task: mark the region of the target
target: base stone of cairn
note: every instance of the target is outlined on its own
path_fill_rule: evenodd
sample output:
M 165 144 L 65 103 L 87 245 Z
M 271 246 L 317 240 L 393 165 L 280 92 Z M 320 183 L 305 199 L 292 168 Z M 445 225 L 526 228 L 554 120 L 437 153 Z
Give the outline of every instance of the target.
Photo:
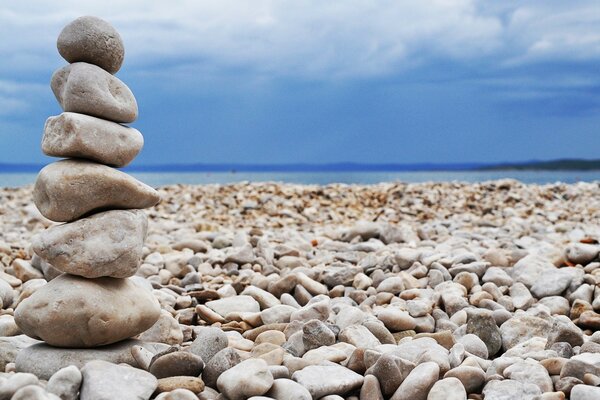
M 132 339 L 154 325 L 160 317 L 160 306 L 147 284 L 133 277 L 139 266 L 148 224 L 147 217 L 141 209 L 154 206 L 161 199 L 154 189 L 113 168 L 125 166 L 135 158 L 143 146 L 141 132 L 121 124 L 132 122 L 137 118 L 138 110 L 135 98 L 127 86 L 113 75 L 120 69 L 124 58 L 124 48 L 120 36 L 109 23 L 94 17 L 81 17 L 66 26 L 60 34 L 57 45 L 59 52 L 70 64 L 53 73 L 51 87 L 64 113 L 49 118 L 45 125 L 42 149 L 46 155 L 68 159 L 50 164 L 41 170 L 34 187 L 34 204 L 47 219 L 65 224 L 53 226 L 32 238 L 32 249 L 41 262 L 61 273 L 20 303 L 14 313 L 15 321 L 25 335 L 45 341 L 20 351 L 16 361 L 16 371 L 33 373 L 44 380 L 61 368 L 71 364 L 80 368 L 93 359 L 137 365 L 131 351 L 132 346 L 150 346 L 154 350 L 164 350 L 166 345 L 145 343 Z

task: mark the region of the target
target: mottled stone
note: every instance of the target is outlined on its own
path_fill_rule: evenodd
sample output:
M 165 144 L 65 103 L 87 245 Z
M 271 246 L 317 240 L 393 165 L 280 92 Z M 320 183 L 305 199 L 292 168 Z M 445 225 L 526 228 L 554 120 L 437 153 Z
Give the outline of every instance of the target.
M 122 81 L 95 65 L 81 62 L 77 62 L 61 68 L 54 73 L 51 80 L 51 87 L 58 102 L 64 111 L 84 114 L 120 123 L 129 123 L 136 120 L 138 115 L 138 108 L 136 100 L 132 92 Z
M 40 338 L 51 345 L 61 347 L 94 347 L 113 343 L 136 335 L 151 327 L 158 320 L 160 313 L 159 304 L 150 291 L 138 285 L 130 278 L 126 279 L 106 278 L 87 279 L 67 274 L 63 274 L 42 287 L 29 297 L 19 304 L 15 312 L 15 320 L 24 333 L 35 338 Z
M 70 159 L 56 162 L 44 167 L 40 172 L 35 183 L 33 194 L 35 205 L 46 218 L 58 222 L 69 222 L 91 212 L 109 208 L 116 209 L 141 209 L 151 207 L 158 203 L 160 198 L 157 192 L 152 188 L 138 181 L 125 173 L 103 165 L 81 160 Z
M 542 394 L 538 386 L 530 383 L 524 383 L 508 379 L 506 380 L 492 380 L 486 383 L 482 393 L 483 393 L 485 400 L 501 400 L 524 399 L 533 399 Z
M 119 70 L 124 60 L 124 44 L 119 34 L 114 27 L 106 21 L 94 16 L 84 16 L 76 19 L 64 27 L 60 33 L 57 42 L 57 47 L 60 54 L 68 63 L 83 62 L 94 64 L 113 74 Z
M 188 351 L 201 357 L 205 363 L 209 363 L 213 357 L 215 355 L 228 346 L 228 339 L 226 334 L 221 329 L 213 327 L 203 327 L 196 330 L 196 337 L 193 343 L 188 349 Z
M 81 400 L 112 400 L 116 399 L 125 400 L 132 400 L 149 399 L 157 387 L 157 379 L 151 374 L 145 371 L 126 365 L 118 365 L 108 362 L 100 360 L 96 360 L 86 363 L 81 370 L 83 378 L 83 382 L 81 386 L 80 397 Z
M 140 210 L 113 210 L 96 214 L 73 222 L 52 227 L 32 237 L 32 249 L 42 259 L 63 272 L 88 278 L 96 278 L 106 276 L 117 278 L 124 278 L 134 275 L 138 268 L 141 257 L 148 224 L 146 214 Z
M 225 371 L 240 363 L 241 362 L 241 358 L 238 352 L 232 348 L 224 348 L 213 356 L 207 364 L 202 374 L 202 377 L 206 385 L 216 389 L 217 381 L 220 375 Z
M 82 158 L 119 168 L 128 165 L 139 153 L 143 147 L 144 141 L 142 134 L 136 129 L 113 122 L 83 114 L 69 112 L 65 112 L 57 116 L 49 117 L 45 124 L 42 142 L 42 150 L 47 156 L 67 158 Z

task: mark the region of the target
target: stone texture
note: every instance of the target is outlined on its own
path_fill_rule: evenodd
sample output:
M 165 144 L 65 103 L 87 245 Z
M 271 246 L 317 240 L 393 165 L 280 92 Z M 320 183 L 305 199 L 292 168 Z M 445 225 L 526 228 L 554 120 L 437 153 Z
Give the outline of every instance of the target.
M 175 351 L 158 357 L 157 359 L 152 362 L 148 371 L 158 378 L 164 378 L 174 376 L 193 376 L 197 377 L 201 374 L 204 367 L 204 361 L 198 356 L 189 352 L 181 351 Z
M 597 387 L 579 384 L 574 386 L 571 391 L 570 396 L 570 400 L 595 400 L 600 399 L 600 387 Z
M 429 392 L 432 387 L 438 379 L 440 370 L 438 364 L 431 362 L 425 362 L 416 366 L 398 388 L 391 398 L 391 400 L 426 400 Z
M 158 203 L 160 198 L 157 192 L 152 188 L 138 181 L 134 178 L 122 172 L 106 166 L 86 161 L 73 159 L 55 162 L 43 168 L 40 172 L 35 183 L 33 195 L 35 205 L 46 218 L 58 222 L 69 222 L 91 212 L 106 209 L 141 209 L 151 207 Z
M 220 375 L 227 370 L 240 363 L 241 362 L 241 358 L 238 352 L 232 348 L 224 348 L 213 356 L 206 365 L 206 366 L 202 374 L 202 377 L 206 385 L 216 389 L 217 381 Z
M 42 387 L 34 385 L 29 385 L 18 389 L 11 398 L 11 400 L 60 400 L 59 397 L 51 393 L 46 392 Z
M 364 378 L 360 375 L 349 369 L 338 365 L 317 365 L 315 366 L 309 366 L 297 371 L 292 375 L 292 379 L 308 389 L 313 398 L 320 398 L 332 394 L 343 395 L 358 388 L 362 385 Z
M 501 400 L 524 399 L 534 399 L 542 394 L 539 387 L 530 383 L 524 383 L 508 379 L 506 380 L 492 380 L 487 382 L 482 392 L 484 396 L 485 400 Z
M 277 400 L 311 400 L 313 399 L 310 393 L 306 388 L 294 381 L 289 379 L 276 379 L 273 383 L 272 387 L 265 395 Z
M 80 395 L 80 400 L 112 400 L 116 399 L 125 400 L 132 400 L 149 399 L 157 387 L 158 381 L 153 375 L 145 371 L 130 366 L 118 365 L 100 360 L 95 360 L 87 363 L 81 370 L 83 381 L 81 388 Z
M 248 359 L 225 371 L 220 375 L 217 381 L 217 386 L 220 392 L 224 394 L 229 400 L 243 400 L 253 396 L 259 396 L 268 392 L 273 384 L 274 380 L 266 362 L 261 359 Z
M 60 54 L 66 61 L 70 63 L 83 62 L 90 63 L 98 66 L 113 74 L 119 70 L 124 60 L 124 44 L 118 32 L 107 22 L 97 17 L 91 16 L 84 16 L 76 19 L 64 27 L 60 33 L 57 42 L 57 47 Z
M 205 305 L 223 317 L 230 313 L 237 312 L 260 312 L 260 305 L 253 297 L 246 295 L 240 295 L 238 296 L 224 298 L 207 302 Z
M 142 134 L 136 129 L 113 122 L 79 113 L 65 112 L 57 116 L 49 117 L 45 124 L 42 142 L 42 150 L 47 156 L 66 158 L 82 158 L 119 168 L 126 166 L 137 156 L 143 147 L 144 141 Z
M 136 340 L 130 339 L 124 341 L 94 349 L 69 349 L 53 347 L 43 343 L 39 343 L 28 347 L 20 351 L 17 356 L 15 361 L 17 371 L 32 373 L 42 379 L 48 380 L 54 374 L 61 369 L 71 365 L 81 368 L 88 362 L 97 359 L 106 361 L 117 364 L 123 363 L 137 367 L 138 365 L 131 353 L 131 347 L 136 345 L 147 346 L 149 345 Z
M 501 332 L 496 323 L 491 313 L 478 312 L 480 313 L 473 313 L 469 315 L 466 330 L 467 334 L 473 334 L 478 336 L 485 344 L 487 348 L 489 356 L 493 356 L 499 352 L 502 346 L 502 339 Z
M 89 278 L 95 278 L 107 276 L 117 278 L 124 278 L 134 275 L 138 268 L 141 258 L 148 225 L 146 214 L 140 210 L 113 210 L 96 214 L 73 222 L 52 227 L 32 237 L 32 249 L 42 259 L 61 271 Z
M 151 292 L 139 286 L 130 279 L 103 278 L 87 279 L 67 274 L 63 274 L 42 287 L 29 297 L 19 304 L 15 312 L 15 320 L 24 333 L 35 338 L 40 338 L 51 345 L 62 347 L 92 347 L 109 344 L 131 337 L 151 327 L 158 320 L 161 308 Z
M 61 68 L 54 73 L 51 80 L 51 87 L 58 102 L 64 111 L 84 114 L 120 123 L 129 123 L 135 121 L 138 115 L 138 108 L 136 100 L 130 89 L 121 81 L 99 67 L 92 64 L 78 62 Z
M 450 377 L 449 378 L 445 378 L 436 382 L 428 393 L 427 400 L 467 400 L 467 394 L 460 380 L 456 378 Z
M 52 375 L 52 376 L 48 381 L 46 388 L 47 391 L 58 396 L 63 400 L 78 400 L 78 395 L 82 381 L 82 375 L 79 368 L 73 365 L 61 369 Z
M 206 388 L 202 379 L 198 377 L 180 376 L 173 376 L 175 377 L 162 378 L 158 380 L 158 386 L 156 390 L 159 393 L 165 392 L 169 392 L 175 390 L 179 388 L 188 390 L 193 393 L 198 394 L 202 392 Z
M 182 330 L 178 322 L 171 314 L 171 313 L 163 309 L 161 311 L 159 319 L 147 330 L 141 333 L 137 338 L 143 341 L 156 342 L 172 345 L 182 344 L 184 338 Z
M 205 363 L 209 363 L 216 354 L 228 346 L 228 339 L 226 334 L 221 329 L 213 327 L 204 327 L 196 330 L 196 338 L 188 350 L 194 354 L 200 356 Z

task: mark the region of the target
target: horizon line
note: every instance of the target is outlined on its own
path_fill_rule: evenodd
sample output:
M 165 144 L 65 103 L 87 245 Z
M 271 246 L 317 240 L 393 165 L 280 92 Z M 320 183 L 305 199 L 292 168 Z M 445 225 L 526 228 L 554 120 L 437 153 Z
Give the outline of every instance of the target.
M 600 169 L 600 159 L 592 159 L 562 158 L 564 159 L 540 160 L 533 160 L 517 162 L 475 162 L 437 163 L 433 162 L 411 163 L 371 163 L 349 162 L 313 163 L 304 162 L 292 163 L 262 163 L 258 164 L 242 163 L 176 163 L 129 165 L 119 169 L 131 172 L 401 172 L 434 171 L 470 171 L 496 169 L 577 169 Z M 47 164 L 43 163 L 0 163 L 0 172 L 37 172 Z

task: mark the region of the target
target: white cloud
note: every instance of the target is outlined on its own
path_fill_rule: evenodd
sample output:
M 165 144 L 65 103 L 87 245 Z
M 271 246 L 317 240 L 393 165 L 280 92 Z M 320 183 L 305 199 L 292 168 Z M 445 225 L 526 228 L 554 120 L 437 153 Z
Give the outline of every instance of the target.
M 106 18 L 120 30 L 126 42 L 128 66 L 138 69 L 150 68 L 154 65 L 186 63 L 209 68 L 245 68 L 258 73 L 316 78 L 371 76 L 383 75 L 442 60 L 465 62 L 484 59 L 499 65 L 512 65 L 568 57 L 584 59 L 600 59 L 600 7 L 597 1 L 559 2 L 509 1 L 494 3 L 477 0 L 436 0 L 418 1 L 396 0 L 352 0 L 340 1 L 304 0 L 218 0 L 183 0 L 167 2 L 151 2 L 136 0 L 121 2 L 107 0 L 50 2 L 36 0 L 4 3 L 0 12 L 0 38 L 0 52 L 7 55 L 0 70 L 20 68 L 38 71 L 46 70 L 48 60 L 57 60 L 54 42 L 62 26 L 79 15 L 91 14 Z

